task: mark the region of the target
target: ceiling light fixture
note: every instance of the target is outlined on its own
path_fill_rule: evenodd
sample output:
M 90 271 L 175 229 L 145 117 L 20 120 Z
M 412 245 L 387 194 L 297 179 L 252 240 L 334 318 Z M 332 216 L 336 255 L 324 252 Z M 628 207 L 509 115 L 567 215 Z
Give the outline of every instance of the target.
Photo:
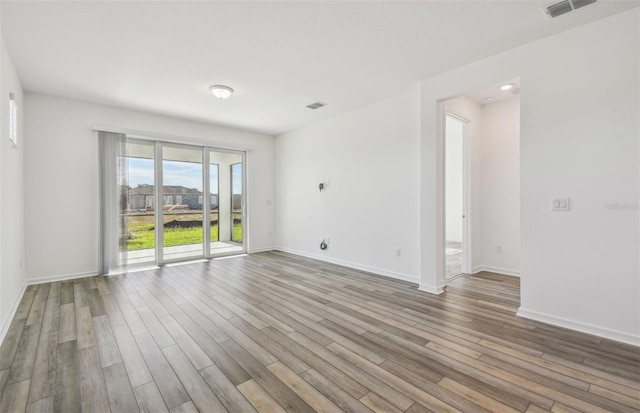
M 494 97 L 490 96 L 489 97 L 485 97 L 484 100 L 488 102 L 490 102 L 494 100 Z
M 514 85 L 513 83 L 509 83 L 501 86 L 500 87 L 501 90 L 506 91 L 511 89 L 515 86 Z
M 220 99 L 226 99 L 231 96 L 234 90 L 231 88 L 227 86 L 221 85 L 214 85 L 209 88 L 212 94 L 216 97 Z

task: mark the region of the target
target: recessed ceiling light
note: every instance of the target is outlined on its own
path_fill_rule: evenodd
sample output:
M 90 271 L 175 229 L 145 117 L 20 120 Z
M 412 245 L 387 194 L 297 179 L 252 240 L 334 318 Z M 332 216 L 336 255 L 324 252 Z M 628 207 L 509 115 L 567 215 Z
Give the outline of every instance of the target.
M 212 94 L 218 98 L 221 99 L 226 99 L 231 96 L 234 90 L 231 88 L 227 86 L 221 85 L 214 85 L 209 88 Z
M 490 97 L 485 97 L 484 100 L 488 102 L 493 101 L 494 99 L 494 97 L 488 96 Z
M 506 91 L 511 89 L 515 86 L 514 85 L 513 83 L 509 83 L 501 86 L 500 87 L 501 90 Z

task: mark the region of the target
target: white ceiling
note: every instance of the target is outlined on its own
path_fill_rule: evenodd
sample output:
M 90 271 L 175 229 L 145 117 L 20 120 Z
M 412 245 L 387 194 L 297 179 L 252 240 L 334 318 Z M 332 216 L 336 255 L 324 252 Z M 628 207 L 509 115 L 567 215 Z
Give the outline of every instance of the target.
M 481 105 L 491 104 L 507 100 L 512 98 L 520 93 L 520 78 L 508 79 L 499 84 L 489 85 L 479 90 L 467 92 L 466 96 L 474 100 Z M 501 90 L 500 87 L 507 84 L 511 84 L 513 85 L 512 89 L 506 90 Z M 491 97 L 491 101 L 487 99 Z
M 399 94 L 423 78 L 573 27 L 638 6 L 638 1 L 612 1 L 604 0 L 554 19 L 547 18 L 541 10 L 549 1 L 317 1 L 198 2 L 190 1 L 133 2 L 103 1 L 40 2 L 3 0 L 1 4 L 2 34 L 26 90 L 236 127 L 273 134 L 277 134 Z M 234 95 L 226 101 L 215 99 L 207 89 L 212 84 L 224 84 L 236 89 Z M 329 105 L 313 111 L 304 106 L 318 100 Z

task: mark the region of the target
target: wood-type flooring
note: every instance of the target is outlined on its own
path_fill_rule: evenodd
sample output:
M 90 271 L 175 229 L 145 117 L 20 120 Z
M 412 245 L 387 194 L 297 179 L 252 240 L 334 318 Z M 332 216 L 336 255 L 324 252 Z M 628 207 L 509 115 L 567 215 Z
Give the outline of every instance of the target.
M 475 412 L 640 412 L 640 348 L 516 317 L 519 300 L 519 279 L 488 273 L 456 278 L 439 297 L 415 290 L 417 285 L 280 252 L 265 252 L 242 257 L 161 268 L 111 277 L 93 277 L 28 286 L 0 350 L 0 412 L 231 412 Z

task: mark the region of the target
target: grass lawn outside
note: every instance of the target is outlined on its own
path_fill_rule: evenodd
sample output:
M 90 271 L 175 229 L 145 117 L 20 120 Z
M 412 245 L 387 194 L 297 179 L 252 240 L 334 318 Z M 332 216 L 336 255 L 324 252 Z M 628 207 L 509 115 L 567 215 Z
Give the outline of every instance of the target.
M 134 250 L 155 248 L 155 242 L 154 219 L 153 215 L 133 215 L 127 217 L 127 229 L 128 233 L 127 246 L 128 251 Z M 202 243 L 204 238 L 203 227 L 194 227 L 192 228 L 164 228 L 164 247 Z M 241 242 L 242 238 L 242 224 L 234 224 L 233 229 L 233 235 L 232 239 L 237 242 Z M 211 226 L 211 242 L 218 241 L 218 225 L 216 224 Z M 202 220 L 202 214 L 193 214 L 189 219 L 196 220 Z M 175 218 L 170 215 L 165 215 L 165 222 L 169 222 Z

